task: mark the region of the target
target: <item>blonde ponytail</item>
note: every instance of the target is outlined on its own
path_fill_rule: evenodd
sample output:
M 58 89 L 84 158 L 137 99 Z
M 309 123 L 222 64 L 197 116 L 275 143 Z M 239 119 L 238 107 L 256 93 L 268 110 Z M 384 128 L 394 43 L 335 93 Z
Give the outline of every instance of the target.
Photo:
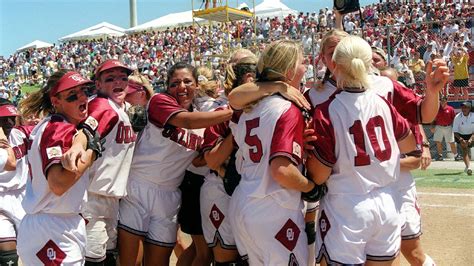
M 341 88 L 349 87 L 356 88 L 363 88 L 367 89 L 369 86 L 369 77 L 370 67 L 372 63 L 372 51 L 370 45 L 360 37 L 351 35 L 343 38 L 341 40 L 335 49 L 332 60 L 336 63 L 336 69 L 335 69 L 338 87 Z

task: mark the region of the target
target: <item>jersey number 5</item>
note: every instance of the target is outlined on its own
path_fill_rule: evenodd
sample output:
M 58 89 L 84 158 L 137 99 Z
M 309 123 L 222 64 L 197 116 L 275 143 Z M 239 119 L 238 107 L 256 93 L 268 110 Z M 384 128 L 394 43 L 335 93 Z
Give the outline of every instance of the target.
M 253 163 L 259 163 L 263 155 L 261 139 L 260 141 L 259 137 L 255 134 L 256 135 L 251 135 L 251 130 L 259 127 L 259 122 L 260 118 L 258 117 L 256 118 L 251 120 L 247 120 L 246 123 L 246 130 L 245 143 L 250 146 L 249 152 L 249 156 Z
M 391 146 L 389 141 L 387 135 L 383 118 L 380 116 L 377 116 L 370 118 L 365 127 L 365 133 L 360 120 L 356 120 L 353 125 L 349 129 L 349 131 L 353 136 L 356 148 L 357 154 L 354 159 L 355 166 L 364 166 L 370 164 L 370 158 L 366 151 L 365 140 L 365 135 L 368 135 L 370 142 L 376 158 L 381 162 L 388 160 L 391 156 Z M 385 148 L 386 149 L 382 150 L 379 144 L 375 130 L 377 127 L 380 128 L 381 133 L 383 142 Z

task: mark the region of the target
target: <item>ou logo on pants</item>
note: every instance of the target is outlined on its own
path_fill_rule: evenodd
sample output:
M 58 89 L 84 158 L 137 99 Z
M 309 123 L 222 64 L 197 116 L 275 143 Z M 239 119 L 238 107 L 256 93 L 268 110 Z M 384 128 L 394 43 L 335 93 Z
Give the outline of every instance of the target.
M 212 216 L 215 221 L 219 221 L 220 220 L 220 216 L 218 212 L 215 210 L 212 211 Z
M 292 228 L 288 228 L 286 231 L 286 236 L 289 241 L 292 241 L 294 238 L 295 234 Z
M 48 248 L 47 251 L 47 255 L 48 259 L 52 261 L 56 260 L 56 251 L 52 248 Z

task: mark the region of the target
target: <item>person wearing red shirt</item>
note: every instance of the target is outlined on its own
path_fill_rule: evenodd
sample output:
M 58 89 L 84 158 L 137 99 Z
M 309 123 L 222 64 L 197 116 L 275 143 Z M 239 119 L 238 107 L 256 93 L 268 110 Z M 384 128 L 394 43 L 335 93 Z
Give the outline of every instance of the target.
M 433 139 L 436 143 L 438 155 L 437 160 L 442 162 L 443 158 L 443 151 L 442 142 L 444 138 L 446 144 L 450 143 L 449 144 L 454 155 L 456 160 L 460 159 L 459 158 L 454 141 L 454 135 L 452 129 L 452 124 L 454 120 L 455 114 L 454 108 L 448 105 L 447 104 L 447 96 L 441 97 L 439 110 L 434 122 L 435 127 L 431 129 L 434 134 Z

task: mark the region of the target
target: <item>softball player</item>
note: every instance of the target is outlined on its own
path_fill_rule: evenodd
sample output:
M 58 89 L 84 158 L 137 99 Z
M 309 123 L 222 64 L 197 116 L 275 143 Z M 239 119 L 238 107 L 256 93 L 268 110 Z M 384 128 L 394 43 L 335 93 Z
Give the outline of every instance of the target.
M 24 103 L 25 109 L 36 114 L 44 113 L 49 114 L 30 133 L 31 145 L 27 155 L 30 168 L 30 177 L 27 181 L 26 188 L 26 194 L 22 202 L 26 214 L 20 225 L 17 241 L 18 253 L 24 265 L 84 265 L 86 239 L 85 220 L 79 215 L 89 181 L 88 176 L 83 174 L 100 151 L 92 136 L 85 139 L 77 135 L 77 128 L 87 116 L 87 96 L 84 87 L 92 81 L 83 78 L 78 72 L 57 71 L 48 81 L 46 86 L 26 99 Z M 87 152 L 83 153 L 76 172 L 72 172 L 62 167 L 62 155 L 73 146 L 87 148 Z M 95 149 L 89 144 L 95 143 Z M 92 149 L 97 152 L 95 155 Z
M 6 170 L 0 171 L 0 265 L 17 265 L 18 257 L 16 249 L 16 237 L 21 220 L 25 214 L 21 202 L 24 196 L 26 181 L 28 174 L 28 167 L 26 157 L 28 139 L 27 135 L 31 128 L 15 127 L 15 120 L 18 115 L 17 110 L 12 103 L 4 99 L 0 99 L 0 122 L 2 133 L 5 132 L 5 139 L 8 138 L 8 142 L 4 143 L 2 149 L 7 147 L 13 155 L 16 161 L 16 168 L 12 170 Z
M 185 263 L 189 261 L 197 265 L 207 265 L 211 263 L 212 257 L 211 251 L 207 244 L 203 234 L 200 207 L 200 193 L 205 177 L 211 172 L 207 166 L 202 153 L 201 153 L 188 168 L 185 173 L 184 178 L 179 188 L 181 192 L 181 207 L 178 214 L 178 221 L 181 231 L 190 235 L 192 239 L 191 245 L 185 249 L 178 259 L 177 264 Z M 205 112 L 215 111 L 222 103 L 216 99 L 218 95 L 218 84 L 214 77 L 212 70 L 207 67 L 202 66 L 194 69 L 193 72 L 194 79 L 198 82 L 193 101 L 193 107 L 196 111 Z
M 421 159 L 423 138 L 420 132 L 420 126 L 416 125 L 411 127 L 411 128 L 416 140 L 416 150 L 407 154 L 402 155 L 400 162 L 400 176 L 395 185 L 398 190 L 401 197 L 401 223 L 402 227 L 401 236 L 401 250 L 403 255 L 411 265 L 416 265 L 431 266 L 436 264 L 429 255 L 425 254 L 421 246 L 421 242 L 420 237 L 422 233 L 421 226 L 421 211 L 417 199 L 415 181 L 410 172 L 412 170 L 418 169 L 421 163 Z
M 168 72 L 167 93 L 154 94 L 148 105 L 148 123 L 141 133 L 133 159 L 127 196 L 120 202 L 120 221 L 119 228 L 121 265 L 131 265 L 136 264 L 139 244 L 144 241 L 144 261 L 151 265 L 168 265 L 171 253 L 176 241 L 177 225 L 177 216 L 181 201 L 181 193 L 178 188 L 182 181 L 186 170 L 198 153 L 203 139 L 204 128 L 230 119 L 232 111 L 228 110 L 212 112 L 193 112 L 192 102 L 197 84 L 192 74 L 193 68 L 189 65 L 182 63 L 176 63 Z
M 200 199 L 200 203 L 203 231 L 205 239 L 208 245 L 212 250 L 216 265 L 227 265 L 240 263 L 239 256 L 236 246 L 229 219 L 228 205 L 231 197 L 224 186 L 223 178 L 226 174 L 225 161 L 228 160 L 232 153 L 236 153 L 237 149 L 234 145 L 233 137 L 230 131 L 230 124 L 236 125 L 230 121 L 226 122 L 207 128 L 204 134 L 204 141 L 202 149 L 208 166 L 213 170 L 207 175 L 204 183 L 201 189 Z M 246 82 L 252 82 L 255 77 L 255 72 L 257 60 L 255 56 L 243 58 L 239 61 L 227 68 L 227 76 L 233 76 L 234 80 L 230 87 L 225 88 L 226 93 L 230 92 L 232 88 Z
M 128 76 L 132 71 L 127 66 L 116 60 L 107 60 L 96 69 L 96 79 L 95 84 L 99 91 L 98 97 L 89 102 L 89 116 L 84 123 L 90 127 L 97 130 L 101 139 L 105 139 L 105 152 L 94 164 L 90 170 L 90 183 L 88 187 L 88 196 L 81 213 L 88 222 L 86 226 L 87 232 L 87 239 L 86 258 L 87 264 L 93 265 L 102 263 L 115 265 L 115 257 L 113 253 L 117 243 L 117 226 L 119 206 L 119 200 L 127 194 L 126 188 L 132 159 L 136 136 L 133 130 L 126 109 L 130 106 L 124 101 L 127 94 Z
M 371 65 L 371 48 L 365 41 L 358 37 L 349 36 L 342 39 L 335 49 L 332 64 L 334 68 L 338 87 L 342 89 L 323 104 L 317 107 L 314 114 L 314 127 L 318 137 L 315 143 L 314 157 L 308 159 L 307 164 L 310 175 L 318 183 L 326 182 L 329 194 L 321 200 L 317 234 L 317 246 L 318 256 L 317 261 L 324 265 L 333 263 L 354 264 L 377 262 L 391 265 L 398 254 L 400 243 L 400 224 L 397 204 L 392 196 L 395 192 L 390 186 L 398 177 L 400 148 L 404 152 L 415 150 L 415 141 L 407 123 L 387 101 L 368 89 L 370 85 L 368 71 Z
M 277 95 L 265 98 L 253 106 L 251 111 L 242 113 L 236 127 L 232 128 L 232 132 L 241 152 L 243 158 L 240 170 L 242 178 L 231 199 L 229 211 L 231 223 L 239 252 L 243 256 L 247 256 L 250 265 L 273 265 L 306 263 L 308 259 L 307 240 L 304 230 L 304 205 L 300 195 L 302 191 L 307 192 L 314 189 L 315 185 L 301 174 L 303 135 L 305 124 L 300 110 L 290 102 Z M 262 80 L 274 81 L 279 80 L 294 86 L 298 86 L 306 70 L 303 61 L 301 47 L 296 43 L 284 40 L 275 42 L 266 48 L 257 66 L 257 75 Z

